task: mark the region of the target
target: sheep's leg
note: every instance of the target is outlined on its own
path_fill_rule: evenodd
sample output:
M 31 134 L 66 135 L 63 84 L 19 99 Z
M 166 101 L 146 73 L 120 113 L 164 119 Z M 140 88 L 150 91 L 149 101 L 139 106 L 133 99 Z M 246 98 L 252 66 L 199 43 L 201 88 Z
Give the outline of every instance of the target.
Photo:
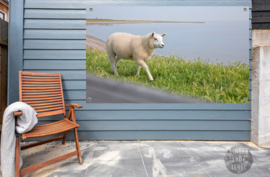
M 115 75 L 119 75 L 117 71 L 115 62 L 117 61 L 113 60 L 110 60 L 111 66 Z
M 152 81 L 154 80 L 151 74 L 147 65 L 144 61 L 141 61 L 137 63 L 144 68 L 148 75 L 149 80 Z
M 136 76 L 140 76 L 139 75 L 141 69 L 141 65 L 138 65 L 137 70 Z
M 120 60 L 121 59 L 116 56 L 115 67 L 117 71 L 117 65 Z
M 111 66 L 115 75 L 118 75 L 118 73 L 116 69 L 116 62 L 117 58 L 115 54 L 113 53 L 114 54 L 110 54 L 108 55 L 110 62 Z
M 111 48 L 107 46 L 107 54 L 110 61 L 111 66 L 115 75 L 118 75 L 118 73 L 116 69 L 116 63 L 115 65 L 116 61 L 116 55 L 111 49 Z

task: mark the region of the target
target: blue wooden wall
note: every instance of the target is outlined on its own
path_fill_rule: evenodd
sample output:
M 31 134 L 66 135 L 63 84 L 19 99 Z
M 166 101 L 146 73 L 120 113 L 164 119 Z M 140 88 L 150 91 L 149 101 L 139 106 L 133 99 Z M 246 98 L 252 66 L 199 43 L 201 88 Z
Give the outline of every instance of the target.
M 83 108 L 76 110 L 77 121 L 80 125 L 79 132 L 79 136 L 80 140 L 250 140 L 251 121 L 251 108 L 250 104 L 93 104 L 85 102 L 86 94 L 86 81 L 85 60 L 86 56 L 85 52 L 86 42 L 85 8 L 90 5 L 160 5 L 175 6 L 179 5 L 200 6 L 249 6 L 251 14 L 251 0 L 192 0 L 188 1 L 184 0 L 167 1 L 161 0 L 143 1 L 129 0 L 125 1 L 115 0 L 98 1 L 82 0 L 11 0 L 10 5 L 9 58 L 9 73 L 8 98 L 9 104 L 18 100 L 18 70 L 41 72 L 60 72 L 62 76 L 65 100 L 66 103 L 78 103 L 83 105 Z M 61 115 L 52 117 L 40 119 L 40 123 L 48 123 L 54 120 L 62 119 Z M 68 139 L 73 139 L 73 132 L 70 132 Z M 251 31 L 250 33 L 250 49 L 251 47 Z M 251 65 L 250 67 L 250 82 L 251 80 Z M 250 64 L 251 62 L 251 49 L 250 51 Z

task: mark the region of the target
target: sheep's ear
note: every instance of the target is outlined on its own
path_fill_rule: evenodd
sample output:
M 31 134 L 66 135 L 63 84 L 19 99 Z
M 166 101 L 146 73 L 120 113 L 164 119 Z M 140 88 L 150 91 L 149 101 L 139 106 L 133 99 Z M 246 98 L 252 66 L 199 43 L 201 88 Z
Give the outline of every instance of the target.
M 166 36 L 166 33 L 165 33 L 161 35 L 162 37 Z
M 151 36 L 154 37 L 155 33 L 156 32 L 152 32 Z

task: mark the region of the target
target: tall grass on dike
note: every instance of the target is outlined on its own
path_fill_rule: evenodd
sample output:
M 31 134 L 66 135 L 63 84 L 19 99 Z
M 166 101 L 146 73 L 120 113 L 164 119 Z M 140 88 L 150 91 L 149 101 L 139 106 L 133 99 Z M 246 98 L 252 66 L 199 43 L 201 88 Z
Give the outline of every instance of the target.
M 136 83 L 164 90 L 173 94 L 180 94 L 188 96 L 197 97 L 211 102 L 224 103 L 248 103 L 249 97 L 249 65 L 241 62 L 234 62 L 224 65 L 217 62 L 210 62 L 201 58 L 195 59 L 191 61 L 187 61 L 180 57 L 174 54 L 169 57 L 163 56 L 153 56 L 149 61 L 148 59 L 147 64 L 151 73 L 154 78 L 154 82 L 150 82 L 144 69 L 142 67 L 139 78 L 136 75 L 137 65 L 134 61 L 128 60 L 120 60 L 117 67 L 119 76 L 114 75 L 106 52 L 90 49 L 86 49 L 86 71 L 101 77 L 116 79 L 120 81 Z

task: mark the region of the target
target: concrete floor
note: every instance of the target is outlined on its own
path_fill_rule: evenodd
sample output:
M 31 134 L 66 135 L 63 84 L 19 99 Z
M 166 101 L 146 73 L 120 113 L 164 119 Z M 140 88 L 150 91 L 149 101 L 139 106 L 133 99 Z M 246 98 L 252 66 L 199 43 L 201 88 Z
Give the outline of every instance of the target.
M 254 177 L 258 176 L 263 177 L 270 176 L 270 149 L 260 148 L 251 143 L 235 142 L 218 142 L 196 141 L 81 141 L 80 145 L 82 153 L 83 164 L 79 165 L 76 156 L 66 160 L 47 167 L 23 176 L 40 177 L 44 176 L 53 177 L 141 177 L 156 177 L 160 176 L 175 177 L 210 177 L 214 177 L 218 176 L 223 177 L 236 177 L 247 176 Z M 59 142 L 51 143 L 23 151 L 24 167 L 30 166 L 55 157 L 75 150 L 75 143 L 70 141 L 63 145 Z M 237 145 L 241 145 L 249 148 L 253 158 L 253 164 L 249 171 L 241 175 L 232 173 L 226 168 L 224 160 L 225 154 L 230 148 Z

